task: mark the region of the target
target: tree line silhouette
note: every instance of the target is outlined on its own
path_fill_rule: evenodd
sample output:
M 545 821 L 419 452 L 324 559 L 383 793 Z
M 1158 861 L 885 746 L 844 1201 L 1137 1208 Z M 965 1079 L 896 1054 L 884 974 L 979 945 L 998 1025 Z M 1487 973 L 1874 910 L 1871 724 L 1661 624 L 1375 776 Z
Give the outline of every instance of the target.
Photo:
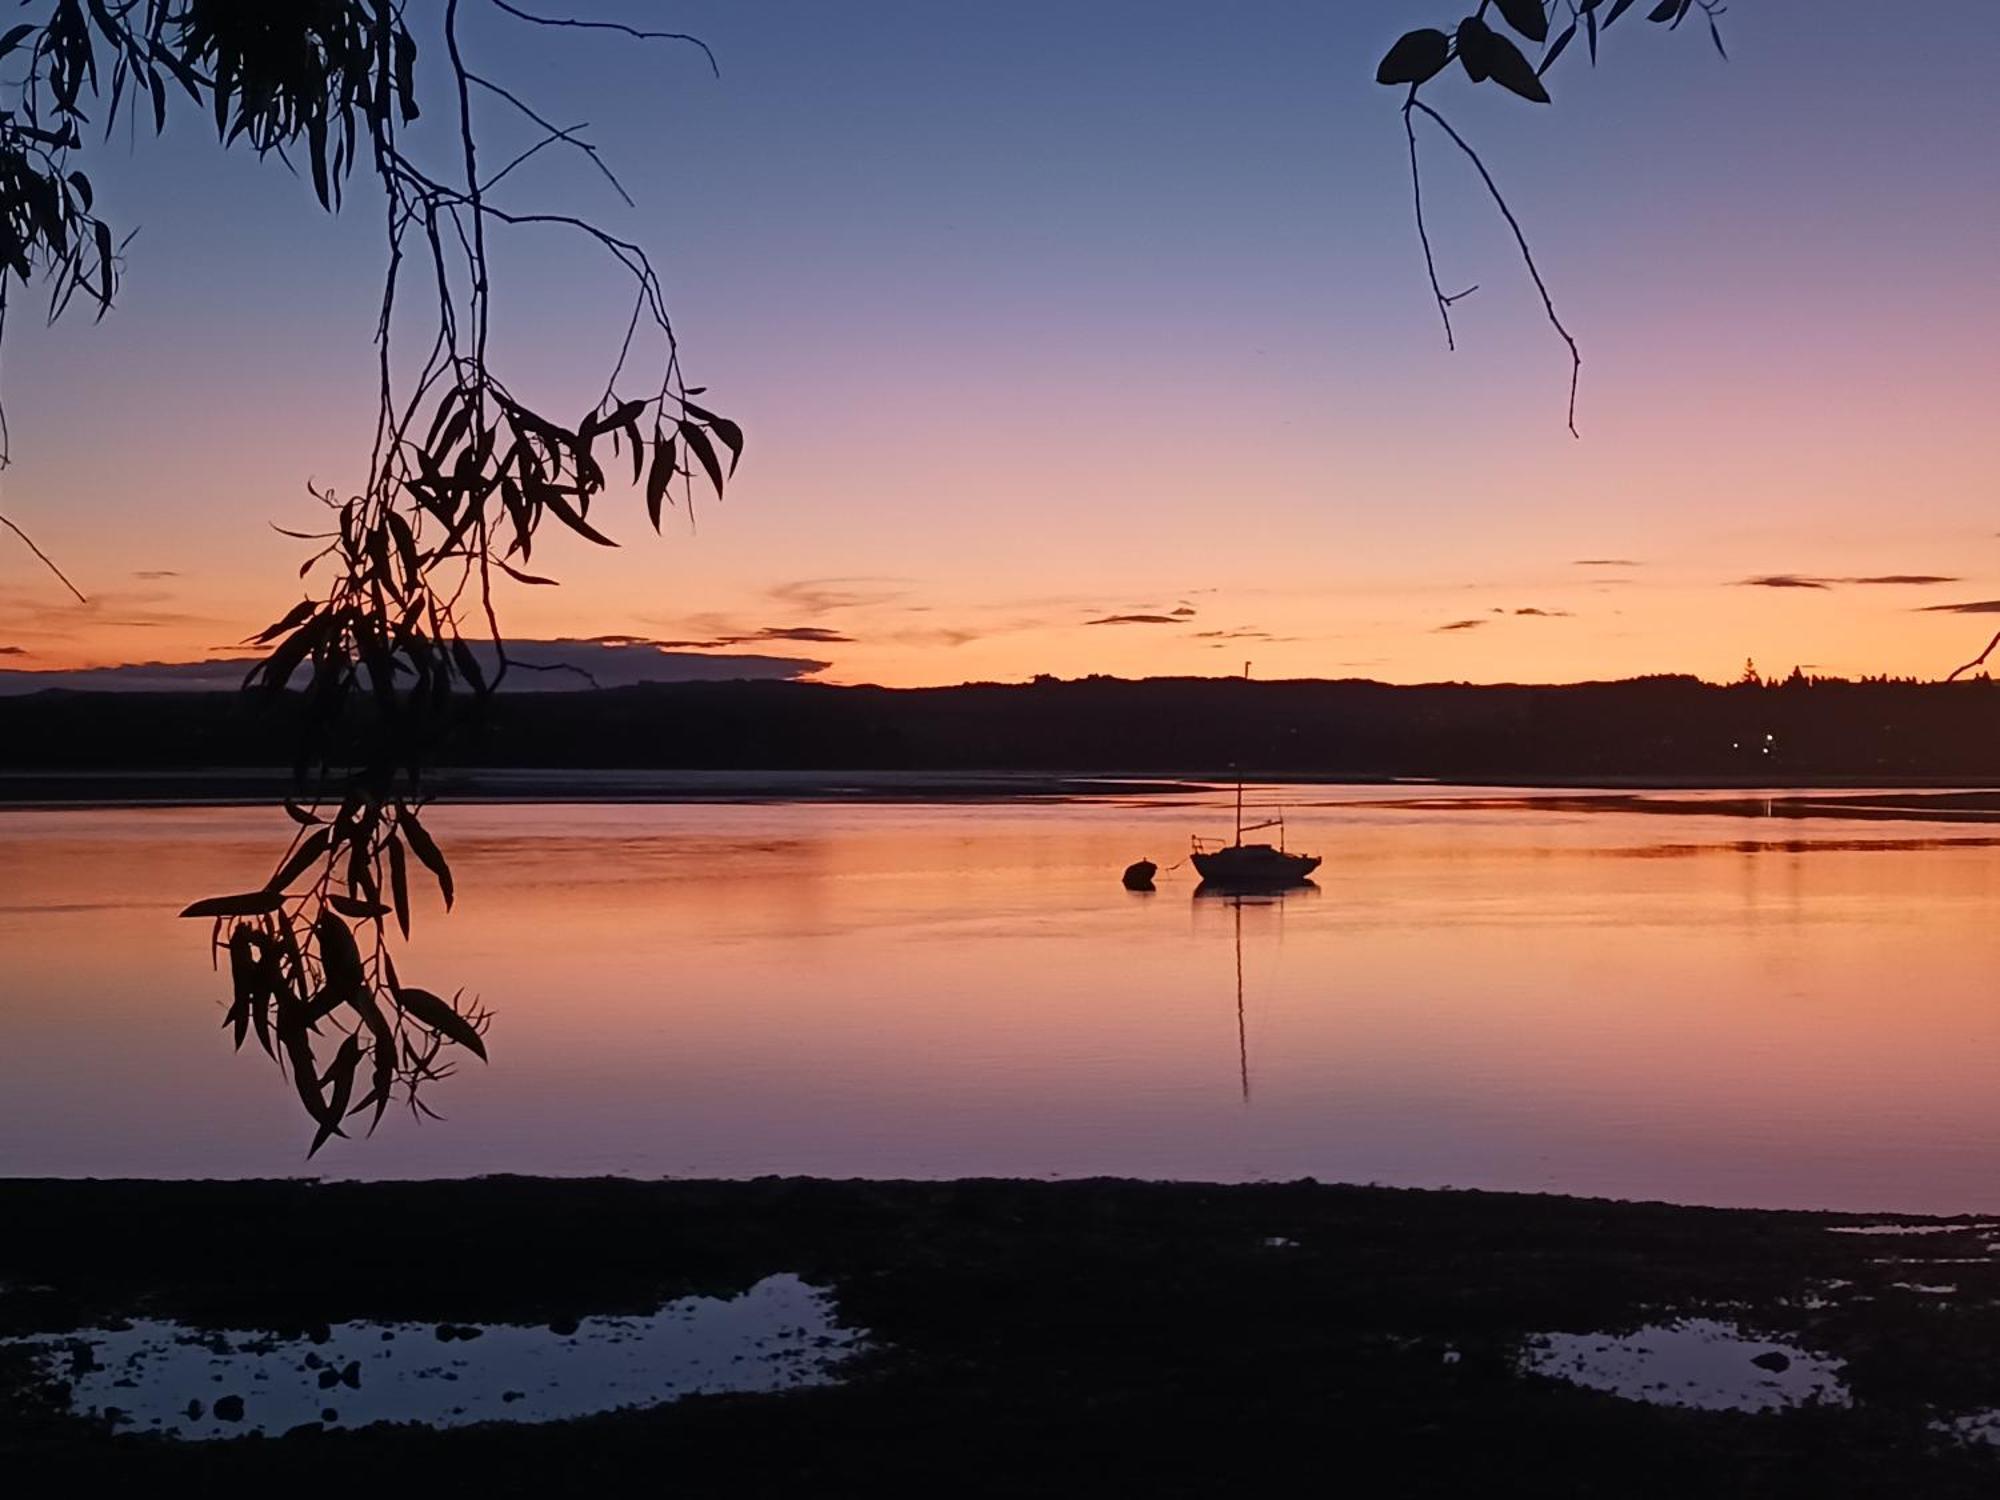
M 1760 780 L 2000 777 L 2000 691 L 1984 676 L 1948 683 L 1810 676 L 1800 669 L 1781 679 L 1716 685 L 1674 675 L 1559 686 L 1446 684 L 1403 686 L 1356 680 L 1120 679 L 1108 677 L 913 689 L 784 682 L 692 683 L 558 693 L 500 694 L 438 747 L 438 767 L 570 770 L 1004 770 L 1217 773 L 1235 764 L 1254 772 L 1368 778 L 1391 776 Z M 221 767 L 283 775 L 307 700 L 296 692 L 259 707 L 231 694 L 63 694 L 0 699 L 0 760 L 18 789 L 30 773 L 80 769 L 129 772 Z

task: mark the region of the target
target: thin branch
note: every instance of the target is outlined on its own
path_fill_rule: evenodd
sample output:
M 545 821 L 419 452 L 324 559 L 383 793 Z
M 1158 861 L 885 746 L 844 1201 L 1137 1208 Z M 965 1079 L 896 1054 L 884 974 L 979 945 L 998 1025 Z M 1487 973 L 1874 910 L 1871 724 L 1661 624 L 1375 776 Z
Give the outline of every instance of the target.
M 2000 647 L 2000 632 L 1996 632 L 1985 648 L 1977 657 L 1956 669 L 1944 680 L 1950 683 L 1985 663 L 1996 649 Z
M 1573 437 L 1580 437 L 1575 424 L 1575 411 L 1582 358 L 1576 342 L 1560 319 L 1521 226 L 1480 156 L 1437 111 L 1412 95 L 1405 109 L 1419 110 L 1434 121 L 1474 165 L 1515 238 L 1530 276 L 1543 302 L 1547 319 L 1568 348 L 1572 361 L 1571 382 L 1568 407 L 1568 425 Z
M 14 533 L 29 549 L 64 585 L 80 604 L 89 604 L 88 599 L 38 546 L 29 535 L 4 514 L 0 514 L 0 523 Z
M 522 661 L 517 658 L 509 658 L 509 666 L 514 669 L 541 672 L 567 672 L 582 677 L 593 688 L 601 688 L 601 684 L 589 670 L 577 664 L 564 662 L 548 663 L 533 663 Z
M 1410 163 L 1415 219 L 1430 284 L 1446 334 L 1448 351 L 1455 351 L 1455 342 L 1450 317 L 1450 301 L 1443 293 L 1439 283 L 1431 243 L 1428 236 L 1424 214 L 1417 141 L 1412 116 L 1412 109 L 1415 104 L 1415 85 L 1411 85 L 1411 95 L 1402 112 L 1406 128 Z
M 585 154 L 628 207 L 636 206 L 626 189 L 604 161 L 594 146 L 576 136 L 575 132 L 586 127 L 581 125 L 565 129 L 554 125 L 508 89 L 476 73 L 467 72 L 467 80 L 491 92 L 515 107 L 523 115 L 549 133 L 547 139 L 515 159 L 485 184 L 487 189 L 543 145 L 560 142 L 572 145 Z
M 640 40 L 661 40 L 682 42 L 700 50 L 710 65 L 713 76 L 720 78 L 718 62 L 707 44 L 696 37 L 684 33 L 642 30 L 623 23 L 595 20 L 543 16 L 526 11 L 504 0 L 490 0 L 496 8 L 520 20 L 537 25 L 552 27 L 610 31 Z

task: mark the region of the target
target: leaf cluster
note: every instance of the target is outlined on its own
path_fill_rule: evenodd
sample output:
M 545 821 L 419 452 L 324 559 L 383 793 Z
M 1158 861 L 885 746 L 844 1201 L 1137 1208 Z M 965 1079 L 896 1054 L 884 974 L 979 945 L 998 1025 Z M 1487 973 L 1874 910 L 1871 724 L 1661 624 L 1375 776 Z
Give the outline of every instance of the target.
M 50 319 L 61 316 L 80 292 L 101 317 L 117 295 L 120 259 L 112 228 L 97 214 L 89 176 L 73 163 L 100 104 L 107 135 L 125 109 L 145 109 L 156 132 L 164 130 L 174 97 L 210 112 L 223 143 L 243 141 L 260 154 L 303 154 L 321 204 L 332 208 L 370 130 L 392 116 L 416 119 L 415 43 L 397 5 L 361 0 L 52 0 L 38 20 L 20 22 L 0 34 L 0 68 L 19 75 L 0 82 L 0 315 L 13 288 L 47 283 Z
M 1457 59 L 1466 77 L 1475 84 L 1489 81 L 1533 103 L 1551 102 L 1541 79 L 1582 30 L 1593 64 L 1597 58 L 1600 34 L 1632 7 L 1636 0 L 1482 0 L 1476 12 L 1460 20 L 1451 33 L 1435 28 L 1414 29 L 1399 37 L 1380 61 L 1375 79 L 1382 85 L 1416 87 L 1430 81 Z M 1698 7 L 1703 13 L 1718 53 L 1724 50 L 1717 21 L 1725 8 L 1716 0 L 1659 0 L 1647 13 L 1649 21 L 1676 27 Z M 1523 39 L 1544 48 L 1539 64 L 1531 64 L 1515 41 L 1486 21 L 1489 10 L 1497 10 L 1506 27 Z M 1551 37 L 1554 16 L 1566 10 L 1568 23 Z
M 371 1133 L 398 1092 L 414 1113 L 431 1113 L 418 1094 L 421 1085 L 450 1075 L 449 1048 L 462 1048 L 485 1060 L 488 1015 L 476 1007 L 401 982 L 387 947 L 387 921 L 392 915 L 406 938 L 410 923 L 409 856 L 429 871 L 448 907 L 454 892 L 449 866 L 411 802 L 374 800 L 356 793 L 345 799 L 330 820 L 294 802 L 287 806 L 300 830 L 273 876 L 258 890 L 197 900 L 180 915 L 213 920 L 215 950 L 228 966 L 231 1001 L 223 1023 L 239 1049 L 251 1035 L 288 1076 L 316 1131 L 308 1155 L 315 1153 L 353 1116 L 372 1111 Z M 320 1053 L 327 1043 L 334 1049 L 323 1065 Z M 386 892 L 377 872 L 390 875 Z

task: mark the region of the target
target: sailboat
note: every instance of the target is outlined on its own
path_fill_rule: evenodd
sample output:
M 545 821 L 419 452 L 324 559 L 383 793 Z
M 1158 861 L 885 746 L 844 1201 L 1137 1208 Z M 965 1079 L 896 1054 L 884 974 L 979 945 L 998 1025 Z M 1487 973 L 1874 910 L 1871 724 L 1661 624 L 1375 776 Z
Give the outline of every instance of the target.
M 1239 772 L 1235 790 L 1235 835 L 1227 845 L 1195 835 L 1190 857 L 1205 884 L 1230 889 L 1272 889 L 1304 883 L 1322 862 L 1319 856 L 1288 851 L 1284 846 L 1284 819 L 1282 815 L 1245 825 L 1244 818 L 1244 785 Z M 1276 828 L 1277 842 L 1244 843 L 1244 834 Z M 1246 662 L 1244 678 L 1249 678 L 1250 664 Z

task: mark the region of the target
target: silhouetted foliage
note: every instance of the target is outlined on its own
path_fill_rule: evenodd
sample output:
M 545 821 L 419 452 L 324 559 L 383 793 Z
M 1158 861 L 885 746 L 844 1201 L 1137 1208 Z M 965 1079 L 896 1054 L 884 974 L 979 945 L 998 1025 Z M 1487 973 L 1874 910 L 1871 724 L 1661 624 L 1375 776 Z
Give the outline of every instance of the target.
M 0 98 L 0 316 L 10 291 L 46 285 L 52 319 L 81 299 L 102 315 L 118 291 L 118 244 L 77 161 L 97 108 L 108 130 L 124 112 L 143 109 L 159 132 L 177 104 L 211 116 L 219 142 L 302 163 L 321 206 L 337 211 L 358 168 L 370 175 L 386 212 L 387 265 L 376 333 L 380 390 L 366 482 L 358 492 L 315 491 L 329 519 L 303 569 L 319 586 L 254 639 L 269 651 L 249 683 L 273 695 L 302 680 L 293 840 L 259 890 L 194 903 L 183 915 L 210 918 L 233 983 L 228 1022 L 239 1045 L 251 1034 L 289 1072 L 323 1144 L 351 1113 L 380 1116 L 395 1089 L 417 1110 L 419 1085 L 449 1072 L 451 1047 L 484 1055 L 482 1012 L 401 982 L 387 948 L 389 923 L 407 938 L 412 860 L 452 899 L 447 859 L 421 822 L 423 764 L 463 703 L 484 699 L 510 668 L 491 594 L 494 574 L 547 585 L 525 569 L 546 520 L 600 545 L 615 545 L 591 511 L 611 483 L 605 466 L 629 463 L 656 531 L 667 503 L 692 505 L 698 484 L 720 494 L 744 447 L 742 431 L 685 382 L 661 284 L 643 249 L 572 215 L 507 206 L 494 191 L 522 162 L 548 148 L 573 149 L 624 196 L 593 146 L 469 63 L 461 44 L 461 10 L 479 4 L 526 26 L 619 32 L 630 39 L 693 41 L 680 35 L 535 13 L 504 0 L 286 0 L 45 0 L 38 17 L 0 34 L 0 63 L 23 68 Z M 632 285 L 632 313 L 602 386 L 576 415 L 529 404 L 490 363 L 489 237 L 520 227 L 566 231 L 609 260 Z M 534 144 L 497 166 L 481 162 L 477 123 L 493 107 L 520 116 L 541 132 Z M 429 106 L 456 121 L 452 160 L 433 165 L 406 151 L 402 132 Z M 418 53 L 435 42 L 444 50 L 442 97 L 419 99 Z M 485 670 L 467 642 L 467 628 L 495 642 L 497 668 Z

